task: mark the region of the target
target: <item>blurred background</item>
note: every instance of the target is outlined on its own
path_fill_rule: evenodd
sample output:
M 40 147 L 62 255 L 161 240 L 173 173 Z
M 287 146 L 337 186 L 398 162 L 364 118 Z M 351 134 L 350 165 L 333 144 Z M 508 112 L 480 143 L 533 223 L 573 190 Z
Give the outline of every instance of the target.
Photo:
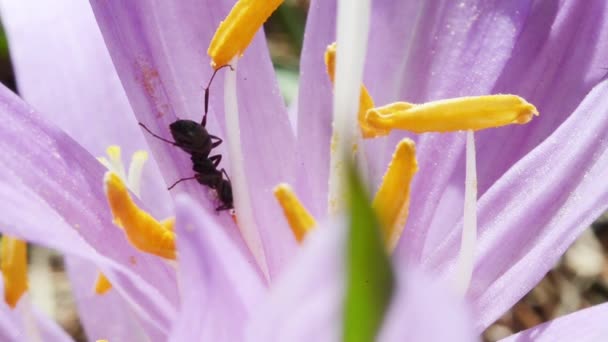
M 591 225 L 566 253 L 558 264 L 543 278 L 541 282 L 508 312 L 484 332 L 484 341 L 494 341 L 541 323 L 583 308 L 608 301 L 608 212 Z M 87 341 L 80 324 L 61 256 L 53 251 L 38 247 L 30 247 L 30 283 L 32 300 L 44 311 L 54 318 L 78 341 Z M 288 106 L 296 98 L 298 90 L 299 57 L 302 46 L 308 0 L 286 0 L 265 25 L 270 50 L 283 96 Z M 16 90 L 7 42 L 4 32 L 0 27 L 0 81 L 11 89 Z

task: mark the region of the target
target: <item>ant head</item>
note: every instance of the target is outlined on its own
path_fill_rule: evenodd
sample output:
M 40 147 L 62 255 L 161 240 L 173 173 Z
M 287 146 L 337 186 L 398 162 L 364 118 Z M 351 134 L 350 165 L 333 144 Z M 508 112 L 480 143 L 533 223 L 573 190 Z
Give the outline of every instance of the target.
M 189 120 L 177 120 L 170 125 L 170 131 L 176 143 L 176 145 L 188 152 L 194 152 L 209 153 L 210 145 L 211 144 L 209 136 L 205 128 L 195 121 Z
M 230 181 L 223 179 L 222 178 L 220 185 L 217 189 L 217 193 L 219 198 L 223 203 L 232 205 L 233 201 L 232 187 Z

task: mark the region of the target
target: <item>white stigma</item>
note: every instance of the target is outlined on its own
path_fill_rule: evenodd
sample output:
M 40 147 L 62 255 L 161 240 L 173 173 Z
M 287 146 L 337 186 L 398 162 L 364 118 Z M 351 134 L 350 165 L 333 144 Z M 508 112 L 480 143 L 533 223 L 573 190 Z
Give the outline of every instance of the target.
M 368 36 L 371 7 L 370 0 L 339 0 L 337 11 L 337 42 L 335 80 L 333 103 L 333 128 L 330 161 L 328 211 L 331 216 L 340 213 L 346 201 L 344 183 L 347 166 L 355 151 L 360 140 L 360 133 L 357 123 L 357 116 L 363 73 Z
M 457 292 L 464 296 L 468 290 L 471 280 L 473 271 L 475 256 L 475 249 L 477 237 L 477 187 L 476 158 L 474 134 L 470 129 L 467 133 L 466 150 L 466 166 L 464 204 L 463 227 L 461 242 L 461 246 L 457 261 L 455 277 L 455 284 Z
M 234 205 L 238 223 L 238 227 L 245 241 L 261 269 L 268 281 L 270 277 L 264 250 L 261 241 L 258 228 L 253 214 L 244 165 L 244 161 L 240 136 L 240 127 L 236 79 L 238 69 L 237 66 L 237 57 L 230 62 L 233 68 L 233 72 L 227 72 L 225 78 L 224 100 L 226 127 L 226 141 L 228 149 L 231 168 L 231 178 L 233 193 Z
M 139 150 L 134 153 L 131 158 L 128 174 L 125 171 L 124 164 L 122 160 L 121 149 L 118 145 L 111 145 L 106 150 L 108 157 L 97 157 L 98 161 L 110 171 L 116 173 L 126 184 L 130 191 L 139 198 L 140 196 L 143 168 L 148 158 L 148 153 L 143 150 Z

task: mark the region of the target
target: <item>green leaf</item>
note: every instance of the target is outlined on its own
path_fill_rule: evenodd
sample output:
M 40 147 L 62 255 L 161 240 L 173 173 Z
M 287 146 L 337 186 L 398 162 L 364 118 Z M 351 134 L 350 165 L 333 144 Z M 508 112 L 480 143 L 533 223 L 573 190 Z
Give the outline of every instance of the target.
M 373 341 L 381 326 L 393 292 L 394 278 L 390 262 L 381 235 L 379 224 L 371 206 L 371 202 L 359 177 L 354 167 L 351 166 L 348 179 L 350 228 L 348 242 L 346 292 L 344 315 L 344 341 Z

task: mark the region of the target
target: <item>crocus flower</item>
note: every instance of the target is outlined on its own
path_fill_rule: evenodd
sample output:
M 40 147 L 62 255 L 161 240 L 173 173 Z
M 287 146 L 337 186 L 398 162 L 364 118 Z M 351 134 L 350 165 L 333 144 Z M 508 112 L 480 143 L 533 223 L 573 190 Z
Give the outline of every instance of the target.
M 38 113 L 4 89 L 0 91 L 4 124 L 0 129 L 5 199 L 1 231 L 69 253 L 68 263 L 85 329 L 92 338 L 108 338 L 112 341 L 207 336 L 221 339 L 264 336 L 266 325 L 295 320 L 282 336 L 315 330 L 331 335 L 339 325 L 340 276 L 341 264 L 325 264 L 324 254 L 335 263 L 342 249 L 339 224 L 320 224 L 301 251 L 271 191 L 277 184 L 288 183 L 317 222 L 326 220 L 330 156 L 332 87 L 322 58 L 327 46 L 335 41 L 335 1 L 312 1 L 302 57 L 297 132 L 293 132 L 277 88 L 262 34 L 258 34 L 239 60 L 236 73 L 227 73 L 227 88 L 238 87 L 237 94 L 222 91 L 222 78 L 218 78 L 211 88 L 209 131 L 230 139 L 218 149 L 237 190 L 236 202 L 245 201 L 246 210 L 237 212 L 238 226 L 228 214 L 214 215 L 213 199 L 205 188 L 190 181 L 169 195 L 164 185 L 192 174 L 190 160 L 178 149 L 141 133 L 137 121 L 163 136 L 176 117 L 201 120 L 204 82 L 212 73 L 204 53 L 215 30 L 232 5 L 233 1 L 113 2 L 91 0 L 91 6 L 60 1 L 44 7 L 26 2 L 1 1 L 22 97 L 42 114 Z M 604 2 L 547 2 L 521 1 L 488 5 L 483 1 L 457 2 L 376 1 L 372 3 L 367 53 L 353 51 L 352 59 L 365 64 L 363 82 L 376 104 L 400 101 L 419 103 L 460 96 L 515 93 L 534 103 L 542 115 L 525 126 L 494 129 L 478 133 L 479 242 L 475 252 L 475 266 L 466 299 L 472 310 L 472 323 L 458 322 L 453 326 L 463 340 L 487 327 L 531 288 L 545 274 L 582 229 L 608 205 L 608 188 L 600 181 L 608 163 L 607 141 L 601 138 L 608 122 L 605 82 L 601 83 L 607 54 L 605 20 L 608 10 Z M 398 276 L 397 295 L 380 337 L 406 337 L 397 317 L 416 318 L 407 306 L 416 296 L 415 287 L 433 283 L 423 273 L 442 279 L 453 273 L 462 227 L 464 134 L 458 133 L 413 135 L 395 131 L 387 138 L 363 142 L 371 189 L 379 184 L 397 143 L 406 135 L 415 141 L 419 172 L 413 179 L 408 221 L 392 256 Z M 169 263 L 134 248 L 113 222 L 102 185 L 105 169 L 96 159 L 111 145 L 119 145 L 127 154 L 150 149 L 154 157 L 137 177 L 143 158 L 135 158 L 131 186 L 142 184 L 138 204 L 159 220 L 177 212 L 178 276 Z M 101 297 L 90 292 L 99 270 L 110 280 L 113 289 Z M 121 170 L 116 148 L 106 164 Z M 174 210 L 171 197 L 186 192 L 192 199 L 179 200 Z M 265 312 L 278 313 L 280 319 L 264 321 Z M 456 303 L 444 312 L 458 314 L 462 308 Z M 320 279 L 325 293 L 309 285 Z M 301 309 L 296 317 L 283 315 L 295 308 Z M 583 312 L 566 324 L 589 317 Z M 353 74 L 362 73 L 362 66 L 353 66 Z M 343 91 L 337 80 L 335 93 Z

